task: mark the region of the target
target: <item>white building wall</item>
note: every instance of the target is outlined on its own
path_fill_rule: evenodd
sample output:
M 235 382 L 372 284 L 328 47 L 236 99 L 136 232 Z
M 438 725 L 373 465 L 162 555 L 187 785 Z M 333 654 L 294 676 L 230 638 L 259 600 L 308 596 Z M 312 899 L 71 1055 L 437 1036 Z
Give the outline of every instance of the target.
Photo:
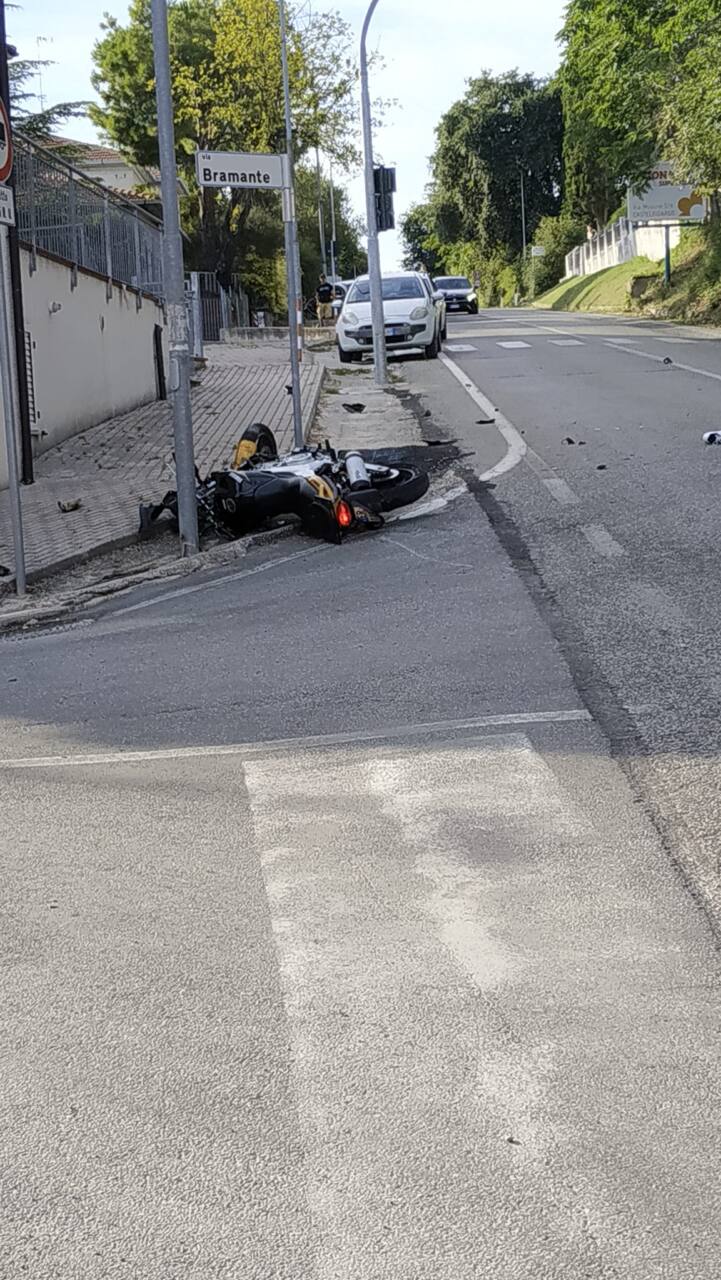
M 106 282 L 79 269 L 74 290 L 70 267 L 38 254 L 36 271 L 30 275 L 30 254 L 21 249 L 25 319 L 25 329 L 31 334 L 36 422 L 36 455 L 94 424 L 156 399 L 157 391 L 154 346 L 154 325 L 164 326 L 162 308 L 145 296 L 138 310 L 135 292 L 113 285 L 110 300 L 106 296 Z M 0 446 L 0 487 L 7 485 L 7 463 L 3 436 Z

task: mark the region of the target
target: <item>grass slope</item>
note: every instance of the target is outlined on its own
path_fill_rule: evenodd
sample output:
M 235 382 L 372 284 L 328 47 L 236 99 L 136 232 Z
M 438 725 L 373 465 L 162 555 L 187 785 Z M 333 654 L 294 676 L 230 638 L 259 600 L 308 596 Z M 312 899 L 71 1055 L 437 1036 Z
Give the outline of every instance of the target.
M 683 230 L 679 245 L 672 251 L 672 278 L 670 286 L 664 285 L 662 264 L 642 258 L 583 277 L 562 282 L 536 299 L 532 305 L 557 310 L 583 310 L 601 312 L 621 312 L 649 317 L 705 324 L 721 324 L 721 246 L 701 229 Z M 627 292 L 628 281 L 637 276 L 651 277 L 649 285 L 641 299 L 632 300 Z

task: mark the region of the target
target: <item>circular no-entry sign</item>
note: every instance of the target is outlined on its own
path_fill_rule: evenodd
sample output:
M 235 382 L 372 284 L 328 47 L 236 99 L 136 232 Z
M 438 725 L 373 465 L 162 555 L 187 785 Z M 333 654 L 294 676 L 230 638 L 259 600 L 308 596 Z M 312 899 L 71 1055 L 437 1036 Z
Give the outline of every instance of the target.
M 0 183 L 6 182 L 12 170 L 13 164 L 13 151 L 10 122 L 8 113 L 5 103 L 0 98 Z

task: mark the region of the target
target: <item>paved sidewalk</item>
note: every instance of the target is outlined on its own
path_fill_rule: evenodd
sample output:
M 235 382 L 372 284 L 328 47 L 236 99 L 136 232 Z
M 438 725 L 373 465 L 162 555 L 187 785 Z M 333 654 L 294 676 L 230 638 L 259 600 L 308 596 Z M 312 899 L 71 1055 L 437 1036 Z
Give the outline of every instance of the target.
M 37 458 L 35 484 L 22 490 L 27 567 L 30 577 L 50 572 L 109 546 L 132 540 L 138 529 L 138 502 L 161 497 L 174 483 L 171 410 L 168 402 L 154 402 L 83 432 Z M 290 379 L 286 353 L 271 349 L 225 348 L 219 345 L 207 348 L 208 362 L 192 392 L 196 460 L 201 473 L 229 462 L 234 445 L 246 424 L 261 420 L 274 430 L 281 450 L 292 447 L 292 404 L 286 388 Z M 303 364 L 302 385 L 305 424 L 311 427 L 317 407 L 324 373 L 322 364 L 309 359 Z M 0 491 L 0 566 L 11 567 L 13 560 L 8 494 Z M 80 510 L 62 514 L 57 503 L 81 499 Z

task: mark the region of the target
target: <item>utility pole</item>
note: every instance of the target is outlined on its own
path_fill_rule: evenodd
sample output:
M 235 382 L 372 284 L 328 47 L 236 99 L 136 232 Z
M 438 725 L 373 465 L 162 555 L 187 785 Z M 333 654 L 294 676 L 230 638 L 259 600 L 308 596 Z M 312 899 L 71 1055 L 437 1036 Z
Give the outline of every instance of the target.
M 334 281 L 337 271 L 336 255 L 337 257 L 336 240 L 336 219 L 333 176 L 332 161 L 330 161 L 330 175 L 329 179 L 330 193 L 331 225 L 331 242 L 330 246 L 331 272 Z
M 284 100 L 286 145 L 285 168 L 285 184 L 282 192 L 290 338 L 291 387 L 293 408 L 294 434 L 294 444 L 297 449 L 303 448 L 305 441 L 302 413 L 300 370 L 302 339 L 303 307 L 300 286 L 300 269 L 297 253 L 298 244 L 293 175 L 293 146 L 286 29 L 285 0 L 278 0 L 280 28 L 282 73 Z
M 23 484 L 32 484 L 34 479 L 34 469 L 25 346 L 25 329 L 19 244 L 17 226 L 8 226 L 7 239 L 14 339 L 14 365 L 18 395 L 21 478 Z M 0 0 L 0 97 L 4 102 L 11 120 L 8 62 L 9 53 L 6 35 L 5 12 L 5 0 Z M 12 189 L 14 198 L 15 180 L 14 173 L 10 173 L 6 185 Z M 16 51 L 12 48 L 10 56 L 16 56 Z
M 362 28 L 360 48 L 361 97 L 364 150 L 364 170 L 368 235 L 368 258 L 374 362 L 374 377 L 377 385 L 385 386 L 388 375 L 382 285 L 375 196 L 371 106 L 369 92 L 366 41 L 370 22 L 379 0 L 371 0 Z
M 191 555 L 199 550 L 195 468 L 190 390 L 190 359 L 188 325 L 185 298 L 183 252 L 178 203 L 178 192 L 166 0 L 151 0 L 163 222 L 164 289 L 169 329 L 170 388 L 172 400 L 181 556 Z

